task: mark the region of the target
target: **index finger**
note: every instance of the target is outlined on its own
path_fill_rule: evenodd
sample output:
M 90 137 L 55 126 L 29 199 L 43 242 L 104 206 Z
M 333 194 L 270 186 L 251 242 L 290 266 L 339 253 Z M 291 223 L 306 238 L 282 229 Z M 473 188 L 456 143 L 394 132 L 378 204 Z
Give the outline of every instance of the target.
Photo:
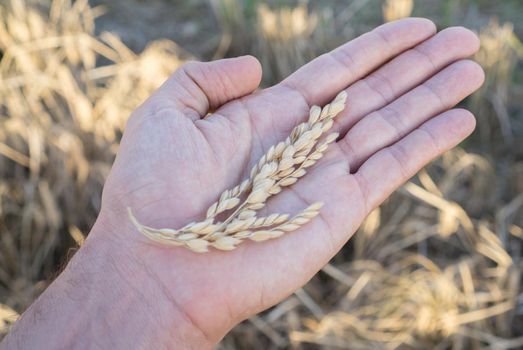
M 320 56 L 304 66 L 274 87 L 276 89 L 288 89 L 293 90 L 301 95 L 309 105 L 323 105 L 333 98 L 340 91 L 371 72 L 395 56 L 413 47 L 436 33 L 436 27 L 432 21 L 422 18 L 407 18 L 382 25 L 335 49 Z

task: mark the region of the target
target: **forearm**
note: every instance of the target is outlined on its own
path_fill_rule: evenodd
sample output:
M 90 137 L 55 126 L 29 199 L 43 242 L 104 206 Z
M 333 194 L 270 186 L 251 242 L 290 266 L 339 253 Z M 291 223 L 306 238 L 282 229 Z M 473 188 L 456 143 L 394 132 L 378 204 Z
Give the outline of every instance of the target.
M 5 349 L 18 348 L 148 348 L 160 349 L 164 348 L 199 349 L 211 348 L 211 344 L 206 339 L 203 333 L 194 326 L 155 278 L 148 273 L 146 267 L 136 260 L 124 255 L 122 251 L 111 249 L 111 245 L 88 238 L 85 245 L 80 249 L 64 271 L 23 315 L 7 336 L 2 345 Z

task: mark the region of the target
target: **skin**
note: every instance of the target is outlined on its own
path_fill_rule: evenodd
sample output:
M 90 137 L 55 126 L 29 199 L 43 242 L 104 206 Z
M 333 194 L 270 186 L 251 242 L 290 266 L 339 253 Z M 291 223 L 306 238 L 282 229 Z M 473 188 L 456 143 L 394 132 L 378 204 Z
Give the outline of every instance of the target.
M 478 38 L 465 28 L 448 28 L 438 33 L 430 20 L 410 18 L 386 24 L 312 61 L 275 86 L 258 91 L 262 73 L 260 63 L 251 55 L 207 63 L 188 63 L 174 73 L 129 119 L 117 158 L 104 189 L 100 215 L 86 242 L 65 270 L 15 325 L 3 344 L 7 348 L 34 347 L 65 348 L 73 347 L 162 348 L 212 348 L 236 323 L 281 301 L 303 285 L 343 247 L 369 212 L 431 160 L 460 142 L 473 131 L 476 122 L 470 112 L 452 107 L 480 87 L 485 76 L 478 64 L 465 59 L 479 48 Z M 330 147 L 325 157 L 297 184 L 270 200 L 266 212 L 294 213 L 314 202 L 325 202 L 320 215 L 302 228 L 277 239 L 261 243 L 245 242 L 232 252 L 193 253 L 185 249 L 158 246 L 139 234 L 127 218 L 126 207 L 130 207 L 141 222 L 149 226 L 178 228 L 191 221 L 198 221 L 223 190 L 239 183 L 270 146 L 285 138 L 295 125 L 306 119 L 311 104 L 324 105 L 343 89 L 348 92 L 347 107 L 337 119 L 334 129 L 340 133 L 340 139 Z

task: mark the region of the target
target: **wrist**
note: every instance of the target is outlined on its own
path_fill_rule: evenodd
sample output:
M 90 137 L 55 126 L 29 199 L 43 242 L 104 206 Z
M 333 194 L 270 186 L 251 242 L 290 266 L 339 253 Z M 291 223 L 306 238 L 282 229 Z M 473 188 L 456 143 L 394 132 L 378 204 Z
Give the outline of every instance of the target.
M 213 264 L 209 257 L 178 247 L 167 247 L 158 245 L 139 233 L 129 219 L 127 211 L 118 215 L 112 212 L 102 210 L 96 226 L 89 236 L 97 250 L 109 250 L 102 255 L 112 256 L 116 253 L 120 257 L 116 265 L 120 267 L 119 273 L 123 278 L 134 280 L 137 273 L 144 277 L 139 281 L 135 281 L 136 288 L 147 284 L 152 290 L 151 294 L 158 295 L 171 303 L 188 325 L 188 329 L 192 328 L 192 332 L 199 335 L 211 346 L 218 343 L 227 333 L 233 327 L 244 319 L 249 313 L 241 303 L 231 305 L 219 290 L 220 283 L 212 276 L 203 279 L 201 271 L 209 271 L 209 264 Z M 211 257 L 222 259 L 221 253 Z M 171 224 L 181 226 L 182 218 L 180 223 Z M 123 261 L 127 262 L 126 266 L 122 266 Z M 147 218 L 147 213 L 141 215 Z
M 177 302 L 161 283 L 147 267 L 123 247 L 116 247 L 108 228 L 97 222 L 88 238 L 62 273 L 49 287 L 14 326 L 5 341 L 8 346 L 26 348 L 41 347 L 50 348 L 89 347 L 112 348 L 158 348 L 209 349 L 213 345 L 177 304 Z
M 175 345 L 181 348 L 192 348 L 203 349 L 213 347 L 206 336 L 192 321 L 170 291 L 147 265 L 136 252 L 134 240 L 122 242 L 112 227 L 105 225 L 99 220 L 83 246 L 77 253 L 66 272 L 75 283 L 86 286 L 88 291 L 83 288 L 85 307 L 96 311 L 94 323 L 97 317 L 104 327 L 106 335 L 116 341 L 122 338 L 126 340 L 135 339 L 131 342 L 123 344 L 132 347 L 157 348 L 171 348 Z

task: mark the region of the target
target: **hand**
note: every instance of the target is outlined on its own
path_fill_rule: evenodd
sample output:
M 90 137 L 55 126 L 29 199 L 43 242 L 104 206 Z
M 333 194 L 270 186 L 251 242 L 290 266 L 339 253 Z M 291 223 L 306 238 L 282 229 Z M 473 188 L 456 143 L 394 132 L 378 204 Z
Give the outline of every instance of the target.
M 185 320 L 210 343 L 215 343 L 238 322 L 279 302 L 304 284 L 339 251 L 355 231 L 369 212 L 431 160 L 461 141 L 473 131 L 475 123 L 473 116 L 465 110 L 451 108 L 482 85 L 483 72 L 477 64 L 464 59 L 478 50 L 478 38 L 464 28 L 449 28 L 437 34 L 433 23 L 424 19 L 406 19 L 384 25 L 314 60 L 277 85 L 256 92 L 263 72 L 257 60 L 249 56 L 206 63 L 190 63 L 183 66 L 131 116 L 121 143 L 121 148 L 104 190 L 100 216 L 87 242 L 87 246 L 109 252 L 119 272 L 136 290 L 153 289 L 161 292 L 155 294 L 174 304 Z M 299 230 L 262 243 L 245 242 L 229 253 L 216 250 L 200 255 L 181 248 L 159 247 L 140 235 L 127 216 L 126 208 L 131 207 L 136 217 L 146 226 L 176 228 L 202 219 L 206 210 L 224 190 L 238 184 L 270 146 L 285 138 L 293 127 L 307 118 L 310 106 L 327 104 L 341 90 L 348 91 L 347 107 L 338 117 L 333 131 L 341 132 L 338 142 L 331 145 L 325 157 L 296 184 L 270 200 L 267 207 L 268 213 L 295 213 L 313 202 L 325 202 L 320 215 Z M 144 270 L 147 278 L 134 281 Z
M 104 191 L 101 220 L 119 234 L 112 239 L 129 248 L 129 254 L 153 271 L 158 280 L 196 326 L 212 341 L 219 339 L 230 328 L 243 319 L 275 304 L 304 284 L 346 243 L 368 213 L 432 159 L 461 141 L 474 130 L 474 117 L 463 109 L 449 109 L 482 85 L 483 73 L 478 64 L 462 59 L 477 51 L 478 41 L 475 35 L 463 28 L 449 28 L 437 34 L 434 24 L 425 19 L 407 19 L 382 26 L 311 62 L 277 85 L 256 92 L 262 74 L 260 64 L 252 57 L 242 57 L 207 63 L 191 63 L 183 66 L 130 117 L 118 156 Z M 144 239 L 130 223 L 125 210 L 128 205 L 143 223 L 150 226 L 178 228 L 194 220 L 201 220 L 206 210 L 226 188 L 232 187 L 247 177 L 251 168 L 270 146 L 285 138 L 293 127 L 307 118 L 310 105 L 324 105 L 343 89 L 348 93 L 347 107 L 337 119 L 335 128 L 342 136 L 328 151 L 326 157 L 295 185 L 269 201 L 267 213 L 295 213 L 317 200 L 325 203 L 320 215 L 300 230 L 263 243 L 244 243 L 232 252 L 215 251 L 197 255 L 182 248 L 161 247 Z

